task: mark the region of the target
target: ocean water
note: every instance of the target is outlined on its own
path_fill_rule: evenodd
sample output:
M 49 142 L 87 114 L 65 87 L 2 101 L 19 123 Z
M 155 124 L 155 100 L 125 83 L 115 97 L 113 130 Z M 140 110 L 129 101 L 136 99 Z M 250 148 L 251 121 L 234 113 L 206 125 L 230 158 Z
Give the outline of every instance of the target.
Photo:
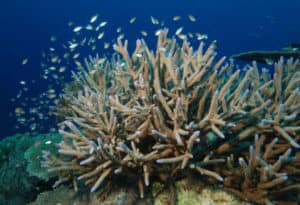
M 39 80 L 43 69 L 39 66 L 42 61 L 41 56 L 41 51 L 47 51 L 51 45 L 50 36 L 56 36 L 57 40 L 56 45 L 61 44 L 72 38 L 73 33 L 67 24 L 70 20 L 76 25 L 85 25 L 93 15 L 99 14 L 99 18 L 108 21 L 105 37 L 107 41 L 116 37 L 114 27 L 122 27 L 132 47 L 136 38 L 141 37 L 140 31 L 144 30 L 150 33 L 155 31 L 155 27 L 150 20 L 150 15 L 165 22 L 165 26 L 173 32 L 180 26 L 184 27 L 184 32 L 197 32 L 208 35 L 207 43 L 217 39 L 219 55 L 230 56 L 237 53 L 253 50 L 270 50 L 279 49 L 293 42 L 299 42 L 300 30 L 299 20 L 300 16 L 300 0 L 290 0 L 285 2 L 277 0 L 269 1 L 251 0 L 231 0 L 225 1 L 217 0 L 203 1 L 193 0 L 185 1 L 181 0 L 171 1 L 136 1 L 132 0 L 126 1 L 117 0 L 103 1 L 40 1 L 30 0 L 26 1 L 8 1 L 1 5 L 0 19 L 1 27 L 0 38 L 1 44 L 0 57 L 1 61 L 0 78 L 1 108 L 0 125 L 0 136 L 3 137 L 17 133 L 16 124 L 15 109 L 20 103 L 24 103 L 24 96 L 32 97 L 38 95 L 46 90 L 49 82 Z M 10 98 L 15 98 L 23 87 L 19 82 L 24 81 L 29 82 L 36 79 L 36 84 L 30 86 L 29 90 L 23 94 L 21 102 L 12 102 Z M 194 15 L 198 20 L 192 24 L 187 17 L 188 13 Z M 149 45 L 154 45 L 156 38 L 146 37 Z M 178 15 L 183 18 L 177 22 L 172 21 L 172 17 Z M 137 19 L 134 25 L 129 24 L 129 19 L 135 16 Z M 21 61 L 28 57 L 28 62 L 24 67 Z M 99 53 L 112 52 L 101 49 Z M 194 42 L 196 48 L 198 42 Z

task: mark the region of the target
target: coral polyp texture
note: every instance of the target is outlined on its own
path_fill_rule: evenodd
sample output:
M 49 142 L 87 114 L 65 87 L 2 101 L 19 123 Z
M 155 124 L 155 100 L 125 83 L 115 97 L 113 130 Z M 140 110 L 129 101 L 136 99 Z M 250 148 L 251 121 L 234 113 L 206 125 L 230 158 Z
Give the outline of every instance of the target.
M 56 172 L 59 178 L 55 186 L 70 180 L 76 191 L 82 186 L 89 187 L 91 192 L 98 191 L 106 192 L 117 183 L 128 180 L 137 190 L 141 198 L 148 196 L 153 182 L 161 182 L 172 190 L 172 182 L 191 176 L 198 176 L 200 180 L 214 184 L 219 184 L 229 191 L 247 201 L 263 204 L 277 204 L 290 200 L 291 204 L 298 202 L 297 193 L 300 189 L 300 120 L 299 116 L 300 106 L 300 93 L 299 89 L 300 67 L 298 60 L 280 61 L 274 64 L 274 74 L 265 69 L 259 70 L 255 63 L 242 69 L 236 69 L 232 62 L 226 63 L 224 58 L 217 59 L 215 50 L 216 42 L 211 43 L 206 50 L 203 41 L 195 51 L 185 39 L 181 44 L 174 38 L 167 38 L 168 30 L 161 30 L 158 36 L 156 49 L 152 52 L 143 40 L 137 40 L 135 50 L 129 54 L 127 41 L 122 42 L 120 38 L 114 46 L 115 53 L 111 60 L 97 57 L 86 60 L 85 66 L 80 68 L 80 72 L 73 73 L 74 81 L 66 87 L 56 111 L 57 115 L 64 120 L 60 124 L 60 133 L 65 137 L 58 145 L 59 155 L 52 155 L 48 152 L 44 152 L 43 166 L 48 168 L 48 172 Z

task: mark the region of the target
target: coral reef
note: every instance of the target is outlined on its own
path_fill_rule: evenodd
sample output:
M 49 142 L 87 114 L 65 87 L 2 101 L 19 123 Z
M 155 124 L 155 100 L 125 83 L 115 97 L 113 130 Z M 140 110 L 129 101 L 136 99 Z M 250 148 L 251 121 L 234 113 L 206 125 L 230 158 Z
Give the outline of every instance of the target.
M 193 174 L 199 174 L 199 180 L 224 186 L 228 190 L 247 201 L 263 204 L 279 204 L 283 201 L 296 204 L 299 199 L 295 196 L 300 187 L 299 139 L 300 129 L 300 94 L 299 90 L 300 68 L 299 61 L 281 59 L 275 66 L 273 76 L 265 69 L 259 70 L 254 62 L 242 70 L 234 68 L 233 63 L 225 63 L 225 57 L 216 61 L 215 41 L 205 51 L 203 41 L 195 51 L 185 39 L 180 47 L 176 39 L 167 37 L 167 30 L 161 30 L 158 35 L 156 51 L 151 51 L 143 40 L 138 40 L 132 56 L 127 50 L 128 42 L 122 43 L 120 38 L 114 46 L 115 53 L 111 60 L 91 56 L 77 74 L 73 72 L 74 82 L 67 87 L 57 108 L 57 115 L 64 120 L 60 124 L 60 133 L 65 138 L 58 145 L 59 156 L 46 152 L 43 156 L 43 166 L 60 176 L 54 186 L 70 181 L 76 192 L 83 187 L 89 187 L 91 192 L 107 193 L 116 182 L 127 181 L 136 186 L 141 198 L 147 197 L 153 184 L 157 182 L 164 184 L 166 189 L 172 190 L 174 182 Z M 174 203 L 175 194 L 170 194 L 170 202 Z
M 38 193 L 44 189 L 49 189 L 49 185 L 38 178 L 30 175 L 25 171 L 28 164 L 26 160 L 24 160 L 24 153 L 29 147 L 34 146 L 34 143 L 39 139 L 43 138 L 43 135 L 36 136 L 32 136 L 24 134 L 16 134 L 16 135 L 7 137 L 0 141 L 0 154 L 1 158 L 0 163 L 0 204 L 11 205 L 23 205 L 29 202 L 35 198 Z
M 176 199 L 178 205 L 250 205 L 250 203 L 244 202 L 238 199 L 232 195 L 219 188 L 215 187 L 211 187 L 205 186 L 198 181 L 200 180 L 195 180 L 192 182 L 189 180 L 185 179 L 179 181 L 175 183 L 176 193 L 177 196 Z M 168 204 L 168 200 L 169 192 L 165 191 L 157 196 L 154 203 L 156 205 L 161 205 Z M 155 183 L 154 187 L 158 186 Z
M 50 134 L 46 135 L 39 135 L 35 137 L 34 142 L 26 151 L 24 155 L 25 160 L 26 158 L 27 164 L 26 171 L 32 176 L 38 177 L 40 179 L 48 181 L 51 178 L 55 177 L 54 173 L 49 173 L 47 169 L 41 166 L 41 161 L 43 152 L 51 152 L 53 156 L 54 155 L 57 154 L 56 144 L 62 140 L 62 136 L 58 134 Z
M 98 201 L 96 194 L 90 194 L 86 196 L 79 197 L 77 193 L 74 190 L 66 188 L 65 185 L 51 191 L 47 191 L 42 193 L 37 197 L 36 201 L 28 204 L 29 205 L 59 205 L 57 204 L 66 205 L 98 205 L 102 204 Z
M 118 187 L 114 187 L 114 190 L 102 201 L 96 193 L 89 193 L 91 192 L 79 193 L 68 187 L 63 185 L 51 191 L 47 191 L 40 194 L 35 201 L 28 204 L 29 205 L 51 205 L 55 204 L 70 205 L 118 205 L 155 205 L 161 205 L 168 204 L 169 200 L 169 192 L 163 189 L 163 185 L 158 183 L 154 183 L 151 192 L 158 196 L 153 200 L 139 199 L 138 195 L 134 191 Z M 177 193 L 176 200 L 178 205 L 249 205 L 251 204 L 239 200 L 235 197 L 218 188 L 206 187 L 204 188 L 203 184 L 199 184 L 199 181 L 192 182 L 185 179 L 175 183 L 175 188 Z

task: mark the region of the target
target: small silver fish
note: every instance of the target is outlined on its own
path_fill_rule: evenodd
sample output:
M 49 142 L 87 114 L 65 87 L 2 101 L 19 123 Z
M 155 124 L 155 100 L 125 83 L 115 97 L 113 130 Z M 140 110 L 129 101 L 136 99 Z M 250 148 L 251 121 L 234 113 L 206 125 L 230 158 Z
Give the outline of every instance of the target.
M 190 21 L 195 22 L 196 20 L 196 19 L 193 15 L 189 14 L 188 17 Z
M 175 35 L 180 35 L 183 29 L 183 27 L 181 27 L 177 29 L 175 33 Z
M 173 19 L 173 21 L 177 21 L 181 19 L 181 16 L 174 16 Z
M 77 59 L 79 57 L 80 53 L 76 53 L 75 55 L 74 53 L 73 59 Z
M 129 21 L 130 24 L 132 24 L 136 21 L 136 17 L 132 17 Z
M 160 23 L 159 22 L 158 19 L 157 19 L 152 16 L 151 15 L 151 20 L 152 24 L 156 25 Z
M 99 33 L 98 37 L 97 37 L 99 40 L 103 38 L 104 34 L 104 32 L 100 32 L 102 33 Z
M 82 29 L 82 27 L 80 26 L 78 26 L 74 28 L 73 31 L 76 32 L 80 32 Z
M 89 22 L 92 23 L 94 23 L 97 19 L 98 18 L 98 14 L 97 14 L 93 16 L 92 16 Z
M 148 34 L 146 31 L 142 30 L 143 31 L 140 31 L 142 35 L 146 37 Z
M 155 35 L 158 36 L 162 31 L 160 28 L 159 30 L 155 31 Z
M 70 49 L 74 49 L 79 45 L 76 43 L 71 43 L 69 46 Z
M 89 24 L 84 28 L 87 30 L 93 30 L 93 26 Z
M 108 49 L 110 45 L 110 43 L 106 42 L 104 44 L 104 49 Z
M 29 61 L 28 58 L 26 58 L 22 60 L 22 65 L 26 65 L 28 62 Z
M 100 23 L 99 26 L 100 28 L 106 26 L 108 24 L 106 23 L 108 22 L 104 21 Z
M 120 33 L 122 30 L 121 26 L 120 28 L 119 26 L 116 30 L 117 33 Z

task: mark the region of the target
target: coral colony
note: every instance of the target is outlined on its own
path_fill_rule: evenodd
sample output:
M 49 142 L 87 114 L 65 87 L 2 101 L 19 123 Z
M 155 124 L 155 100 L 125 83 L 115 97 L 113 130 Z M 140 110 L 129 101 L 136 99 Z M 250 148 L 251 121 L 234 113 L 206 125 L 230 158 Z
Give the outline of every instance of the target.
M 226 190 L 247 201 L 263 204 L 279 204 L 287 202 L 289 195 L 293 201 L 300 188 L 300 93 L 299 89 L 300 69 L 299 60 L 281 60 L 274 64 L 274 75 L 265 69 L 259 70 L 255 63 L 243 69 L 235 69 L 232 62 L 226 63 L 224 58 L 217 59 L 214 41 L 206 49 L 202 41 L 196 51 L 185 39 L 178 43 L 175 38 L 168 38 L 167 28 L 158 32 L 157 48 L 151 51 L 144 40 L 137 40 L 134 52 L 130 54 L 127 49 L 129 42 L 119 39 L 113 47 L 115 52 L 111 59 L 95 57 L 85 61 L 85 66 L 81 66 L 79 72 L 73 72 L 74 81 L 67 85 L 56 109 L 56 114 L 63 119 L 59 131 L 65 139 L 57 145 L 59 154 L 55 155 L 50 152 L 44 152 L 42 165 L 51 173 L 55 173 L 60 177 L 54 186 L 70 181 L 76 191 L 87 186 L 91 192 L 107 192 L 118 180 L 129 180 L 136 189 L 141 198 L 146 197 L 154 181 L 166 184 L 194 175 L 204 182 L 221 185 Z

